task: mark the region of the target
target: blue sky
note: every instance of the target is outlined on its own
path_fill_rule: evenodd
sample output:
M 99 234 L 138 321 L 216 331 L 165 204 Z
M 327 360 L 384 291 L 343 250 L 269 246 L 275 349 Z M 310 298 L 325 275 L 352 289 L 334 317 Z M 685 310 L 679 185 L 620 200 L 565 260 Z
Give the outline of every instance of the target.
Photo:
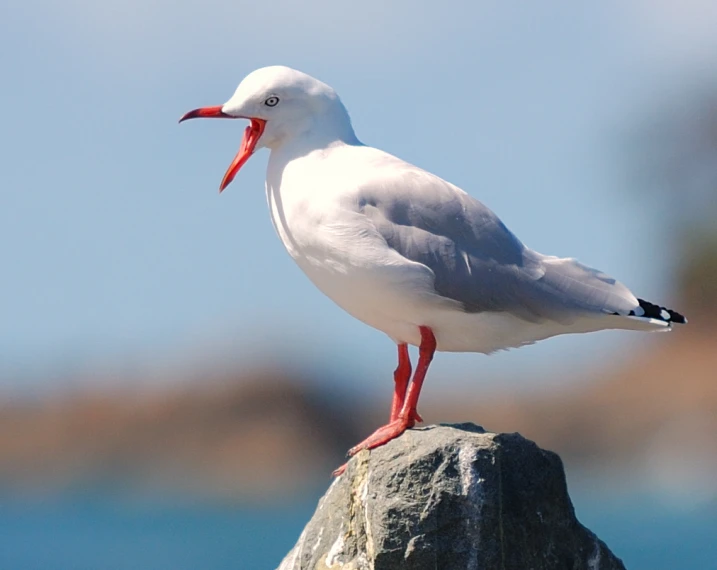
M 373 387 L 385 387 L 394 366 L 394 348 L 386 337 L 347 316 L 315 290 L 285 253 L 271 226 L 262 189 L 268 151 L 255 155 L 221 197 L 216 188 L 241 139 L 244 124 L 204 120 L 177 126 L 177 117 L 191 108 L 225 102 L 244 75 L 263 65 L 284 64 L 309 72 L 335 87 L 347 105 L 360 138 L 449 179 L 489 205 L 525 243 L 545 253 L 576 257 L 621 279 L 639 295 L 668 304 L 671 300 L 669 262 L 659 250 L 666 237 L 644 214 L 626 176 L 625 135 L 685 79 L 704 72 L 717 45 L 714 3 L 698 0 L 679 3 L 625 2 L 552 2 L 518 6 L 485 2 L 338 2 L 326 0 L 295 2 L 87 0 L 31 1 L 4 6 L 0 26 L 3 125 L 0 140 L 0 386 L 16 386 L 35 376 L 48 382 L 67 373 L 85 373 L 97 383 L 131 370 L 163 376 L 232 360 L 256 367 L 266 357 L 292 365 L 347 370 Z M 527 384 L 549 372 L 614 358 L 644 341 L 632 333 L 610 333 L 550 340 L 533 347 L 494 356 L 441 355 L 432 373 L 451 380 L 514 375 Z

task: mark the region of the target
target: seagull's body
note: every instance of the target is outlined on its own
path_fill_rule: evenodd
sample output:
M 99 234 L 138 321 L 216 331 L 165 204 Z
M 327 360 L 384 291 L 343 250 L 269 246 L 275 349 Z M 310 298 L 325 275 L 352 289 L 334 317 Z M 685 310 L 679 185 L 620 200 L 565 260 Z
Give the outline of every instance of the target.
M 342 142 L 295 157 L 272 153 L 268 168 L 266 191 L 273 224 L 290 255 L 318 288 L 353 316 L 388 335 L 396 342 L 420 345 L 419 325 L 431 327 L 440 351 L 489 353 L 499 349 L 516 347 L 555 335 L 612 328 L 666 330 L 669 324 L 663 320 L 629 317 L 629 312 L 640 308 L 639 302 L 624 286 L 571 260 L 544 256 L 523 246 L 488 208 L 458 188 L 433 175 L 376 148 Z M 445 280 L 437 287 L 437 278 Z
M 289 254 L 317 287 L 352 316 L 387 334 L 398 345 L 399 357 L 391 422 L 354 449 L 377 446 L 396 436 L 419 420 L 415 407 L 426 370 L 435 350 L 486 353 L 520 346 L 561 334 L 613 329 L 669 331 L 673 322 L 685 322 L 680 314 L 636 298 L 623 284 L 572 259 L 545 256 L 525 247 L 485 205 L 452 184 L 394 156 L 361 143 L 355 135 L 347 111 L 331 87 L 299 71 L 277 66 L 258 70 L 248 76 L 225 106 L 195 110 L 185 116 L 248 118 L 252 121 L 240 150 L 222 184 L 222 190 L 257 147 L 271 147 L 265 188 L 272 221 Z M 419 345 L 421 358 L 411 387 L 406 395 L 410 365 L 406 345 Z

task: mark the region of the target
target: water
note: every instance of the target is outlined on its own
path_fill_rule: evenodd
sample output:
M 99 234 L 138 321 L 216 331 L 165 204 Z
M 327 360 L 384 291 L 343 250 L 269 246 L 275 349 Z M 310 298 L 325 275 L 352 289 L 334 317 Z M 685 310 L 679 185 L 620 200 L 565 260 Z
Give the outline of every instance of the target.
M 262 510 L 251 508 L 226 508 L 207 506 L 174 507 L 165 505 L 133 506 L 99 498 L 42 504 L 4 503 L 0 506 L 0 570 L 123 570 L 274 569 L 293 545 L 314 507 L 306 503 Z
M 129 505 L 99 497 L 50 502 L 0 501 L 0 570 L 151 570 L 242 569 L 255 570 L 274 569 L 294 543 L 313 510 L 320 493 L 299 502 L 279 508 L 267 509 L 207 506 Z M 579 496 L 574 497 L 578 516 L 583 523 L 597 533 L 625 563 L 629 570 L 717 570 L 717 506 L 704 507 L 687 512 L 676 511 L 647 498 L 612 503 Z
M 628 570 L 717 570 L 717 503 L 682 510 L 673 505 L 667 505 L 655 497 L 648 496 L 619 501 L 606 498 L 602 500 L 573 494 L 573 499 L 579 520 L 599 536 L 623 562 Z

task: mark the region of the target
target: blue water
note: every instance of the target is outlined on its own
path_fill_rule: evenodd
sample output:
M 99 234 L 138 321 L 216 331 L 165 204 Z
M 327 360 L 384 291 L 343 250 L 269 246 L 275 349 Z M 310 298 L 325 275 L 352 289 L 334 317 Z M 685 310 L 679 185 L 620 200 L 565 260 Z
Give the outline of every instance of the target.
M 131 505 L 102 498 L 45 502 L 0 501 L 0 570 L 95 570 L 274 569 L 294 543 L 313 510 L 318 494 L 300 502 L 279 508 L 250 508 L 206 506 Z M 627 503 L 613 503 L 578 497 L 574 499 L 578 516 L 583 523 L 597 533 L 625 563 L 629 570 L 717 570 L 717 506 L 713 505 L 687 512 L 675 511 L 644 498 Z
M 144 506 L 128 505 L 109 500 L 95 498 L 50 503 L 46 504 L 13 502 L 0 504 L 0 570 L 125 570 L 274 569 L 293 545 L 315 506 L 307 503 L 268 509 L 197 506 L 174 507 L 165 505 Z
M 597 500 L 593 497 L 588 498 L 573 495 L 578 519 L 605 542 L 616 555 L 621 558 L 629 570 L 717 570 L 717 504 L 706 505 L 688 510 L 682 510 L 667 506 L 654 498 L 644 497 L 626 501 Z

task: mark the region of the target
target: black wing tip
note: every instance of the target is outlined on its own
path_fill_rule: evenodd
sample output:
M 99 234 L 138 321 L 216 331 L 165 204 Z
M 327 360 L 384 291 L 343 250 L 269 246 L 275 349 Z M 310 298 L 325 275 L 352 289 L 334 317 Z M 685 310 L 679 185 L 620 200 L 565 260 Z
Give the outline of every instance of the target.
M 630 311 L 629 315 L 633 316 L 656 319 L 667 323 L 686 324 L 687 320 L 684 316 L 676 311 L 649 302 L 638 298 L 638 300 L 642 314 L 637 310 Z

